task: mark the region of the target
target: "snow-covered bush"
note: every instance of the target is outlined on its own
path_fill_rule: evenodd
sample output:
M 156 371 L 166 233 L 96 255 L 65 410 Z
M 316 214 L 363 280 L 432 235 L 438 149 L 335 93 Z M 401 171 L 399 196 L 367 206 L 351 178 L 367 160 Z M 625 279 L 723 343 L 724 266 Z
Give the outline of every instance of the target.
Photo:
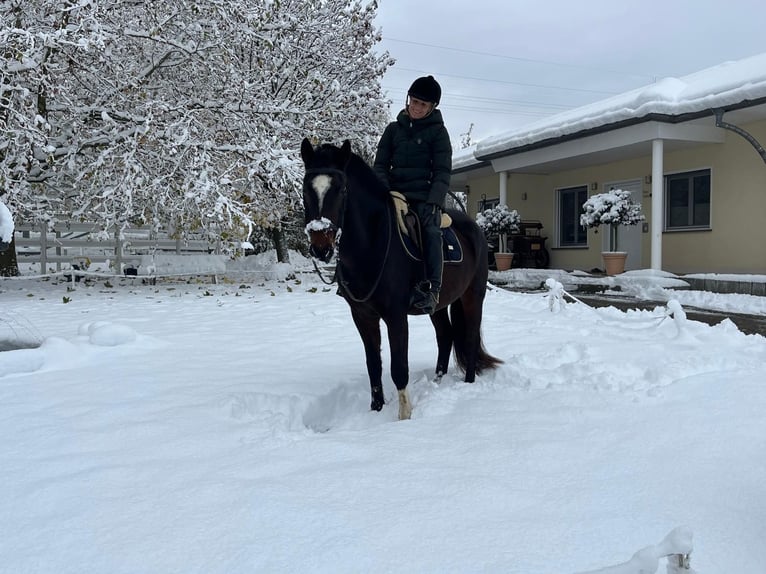
M 499 236 L 501 252 L 507 252 L 506 241 L 506 235 L 511 235 L 519 232 L 521 218 L 516 210 L 511 210 L 505 205 L 499 205 L 477 213 L 476 222 L 488 238 L 495 235 Z
M 580 217 L 580 224 L 586 228 L 597 228 L 603 224 L 610 225 L 610 251 L 617 251 L 617 226 L 622 225 L 634 225 L 646 219 L 641 212 L 641 204 L 633 201 L 630 191 L 617 189 L 591 196 L 583 205 L 584 212 Z

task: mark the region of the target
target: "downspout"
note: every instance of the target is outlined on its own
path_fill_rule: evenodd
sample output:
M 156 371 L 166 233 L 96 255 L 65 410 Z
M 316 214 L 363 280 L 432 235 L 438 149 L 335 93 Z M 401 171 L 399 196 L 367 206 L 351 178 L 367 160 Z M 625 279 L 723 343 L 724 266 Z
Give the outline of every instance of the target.
M 748 141 L 756 150 L 759 154 L 764 162 L 766 163 L 766 151 L 761 144 L 757 141 L 755 137 L 740 127 L 728 123 L 723 121 L 723 115 L 726 111 L 722 109 L 713 109 L 716 119 L 716 127 L 718 127 L 732 131 L 738 134 Z

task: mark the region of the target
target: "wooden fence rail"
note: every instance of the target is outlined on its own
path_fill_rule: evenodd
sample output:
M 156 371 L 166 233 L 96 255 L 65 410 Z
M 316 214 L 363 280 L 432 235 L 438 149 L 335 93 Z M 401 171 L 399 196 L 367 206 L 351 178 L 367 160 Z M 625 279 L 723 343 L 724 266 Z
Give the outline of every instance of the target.
M 56 264 L 56 271 L 61 271 L 64 263 L 69 268 L 87 258 L 91 262 L 108 262 L 116 272 L 122 274 L 124 266 L 140 264 L 141 256 L 157 253 L 190 254 L 220 254 L 221 250 L 220 242 L 212 243 L 203 239 L 176 239 L 162 233 L 155 233 L 151 229 L 141 227 L 124 229 L 121 233 L 115 232 L 110 234 L 108 239 L 104 238 L 100 227 L 94 224 L 84 223 L 58 223 L 51 230 L 45 226 L 26 224 L 17 224 L 15 228 L 15 238 L 18 263 L 39 263 L 41 274 L 46 273 L 49 264 Z

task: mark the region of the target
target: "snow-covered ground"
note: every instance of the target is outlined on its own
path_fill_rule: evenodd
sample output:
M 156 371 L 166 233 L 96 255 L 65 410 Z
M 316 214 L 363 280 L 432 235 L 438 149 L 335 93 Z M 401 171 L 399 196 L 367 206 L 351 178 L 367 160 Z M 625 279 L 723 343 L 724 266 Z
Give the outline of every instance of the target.
M 387 380 L 388 403 L 381 413 L 370 412 L 363 352 L 344 301 L 312 275 L 254 259 L 263 269 L 242 268 L 225 284 L 162 282 L 154 286 L 101 277 L 70 290 L 63 280 L 17 279 L 0 281 L 0 337 L 40 347 L 0 352 L 0 572 L 50 574 L 320 572 L 505 573 L 666 572 L 663 554 L 691 552 L 692 571 L 707 574 L 752 574 L 766 571 L 766 337 L 742 334 L 729 320 L 713 327 L 685 319 L 680 305 L 694 305 L 694 293 L 684 293 L 652 311 L 621 312 L 614 308 L 595 309 L 540 293 L 524 294 L 492 288 L 487 297 L 483 332 L 487 348 L 506 363 L 468 386 L 453 372 L 438 385 L 431 381 L 436 349 L 428 319 L 411 317 L 410 358 L 413 419 L 399 423 L 393 385 Z M 764 313 L 757 296 L 717 295 L 739 311 Z
M 601 276 L 579 271 L 571 272 L 553 269 L 513 269 L 499 272 L 490 271 L 490 281 L 509 289 L 522 290 L 538 290 L 547 279 L 552 278 L 559 282 L 567 290 L 576 293 L 578 287 L 598 287 L 604 289 L 603 294 L 634 298 L 642 301 L 663 302 L 675 300 L 685 306 L 729 313 L 743 313 L 757 315 L 766 315 L 766 297 L 738 293 L 719 293 L 689 289 L 690 285 L 686 278 L 709 279 L 716 281 L 745 282 L 756 284 L 766 283 L 766 275 L 741 274 L 737 275 L 707 274 L 697 274 L 685 276 L 678 276 L 670 273 L 648 269 L 628 271 L 616 276 Z

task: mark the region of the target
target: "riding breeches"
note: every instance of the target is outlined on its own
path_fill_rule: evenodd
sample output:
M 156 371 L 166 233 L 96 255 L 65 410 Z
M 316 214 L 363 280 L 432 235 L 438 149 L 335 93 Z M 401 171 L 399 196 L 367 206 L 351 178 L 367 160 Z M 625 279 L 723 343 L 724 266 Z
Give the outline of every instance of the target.
M 437 210 L 434 214 L 434 206 L 423 202 L 411 202 L 412 207 L 416 212 L 421 224 L 422 245 L 425 270 L 425 277 L 430 283 L 430 291 L 439 292 L 441 288 L 443 259 L 441 229 L 440 231 L 441 211 Z

